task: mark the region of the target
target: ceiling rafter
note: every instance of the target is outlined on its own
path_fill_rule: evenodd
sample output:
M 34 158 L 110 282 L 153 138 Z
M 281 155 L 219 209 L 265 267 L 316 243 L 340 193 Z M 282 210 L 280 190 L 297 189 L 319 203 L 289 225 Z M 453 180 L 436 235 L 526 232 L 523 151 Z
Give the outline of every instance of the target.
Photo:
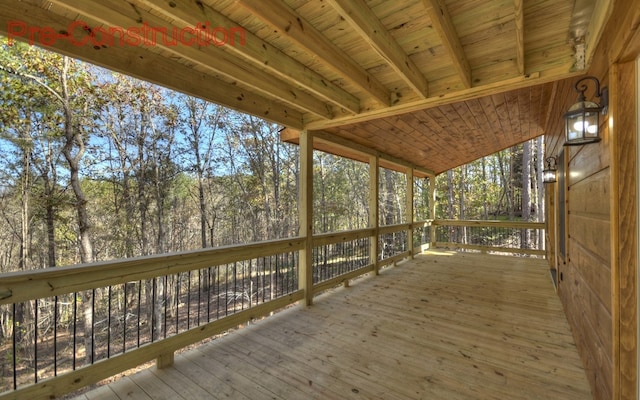
M 421 98 L 428 98 L 428 83 L 426 79 L 419 69 L 393 37 L 378 18 L 363 0 L 329 0 L 329 2 L 341 15 L 359 34 L 389 65 Z
M 242 87 L 214 79 L 204 72 L 192 71 L 188 74 L 183 74 L 183 64 L 169 58 L 162 57 L 143 47 L 124 46 L 109 48 L 101 48 L 97 50 L 90 46 L 80 46 L 65 40 L 59 40 L 48 48 L 69 56 L 82 59 L 97 65 L 167 87 L 171 89 L 183 92 L 236 109 L 251 113 L 271 121 L 286 125 L 293 124 L 302 128 L 303 124 L 302 112 L 254 93 Z M 18 2 L 0 2 L 0 34 L 8 35 L 7 28 L 12 21 L 20 21 L 28 14 L 31 26 L 49 27 L 58 32 L 66 31 L 78 18 L 71 19 L 49 11 L 27 1 Z M 40 37 L 34 37 L 35 41 L 40 43 Z
M 275 28 L 290 40 L 305 48 L 308 52 L 318 55 L 323 64 L 359 87 L 385 106 L 389 106 L 391 102 L 391 92 L 374 77 L 360 66 L 303 18 L 279 0 L 270 1 L 269 7 L 265 7 L 262 0 L 236 0 L 242 5 L 264 21 Z
M 516 61 L 519 75 L 525 75 L 525 63 L 524 56 L 525 58 L 524 41 L 524 0 L 514 0 L 515 31 L 516 35 L 515 41 L 517 54 L 516 57 Z
M 444 47 L 449 55 L 458 74 L 465 88 L 470 88 L 472 84 L 471 71 L 471 67 L 465 54 L 445 4 L 443 0 L 422 0 L 425 6 L 432 23 L 434 29 L 438 34 Z
M 158 41 L 154 46 L 158 48 L 187 59 L 194 64 L 206 69 L 211 69 L 231 80 L 237 80 L 266 96 L 274 96 L 281 101 L 285 102 L 296 108 L 300 108 L 326 119 L 333 118 L 333 113 L 326 103 L 307 93 L 275 79 L 264 71 L 255 69 L 247 69 L 245 65 L 217 46 L 208 46 L 204 48 L 199 48 L 195 46 L 174 46 Z M 171 30 L 171 25 L 164 20 L 139 8 L 126 8 L 116 11 L 105 5 L 109 1 L 99 4 L 93 4 L 68 0 L 51 0 L 50 3 L 64 8 L 76 13 L 80 16 L 110 27 L 120 27 L 128 30 L 128 34 L 133 36 L 137 33 L 128 29 L 134 26 L 142 27 L 144 22 L 156 28 L 162 27 Z M 128 11 L 129 15 L 121 14 Z M 142 40 L 144 36 L 138 36 Z
M 252 62 L 256 67 L 265 68 L 283 80 L 293 85 L 298 86 L 352 113 L 358 113 L 360 109 L 360 101 L 357 97 L 300 63 L 269 43 L 261 39 L 249 31 L 244 30 L 245 42 L 240 45 L 222 47 L 222 49 Z M 143 0 L 135 0 L 147 7 L 161 13 L 175 21 L 180 20 L 184 26 L 195 26 L 203 21 L 207 21 L 212 27 L 224 27 L 229 28 L 239 25 L 205 4 L 199 5 L 194 2 L 179 2 L 174 3 Z

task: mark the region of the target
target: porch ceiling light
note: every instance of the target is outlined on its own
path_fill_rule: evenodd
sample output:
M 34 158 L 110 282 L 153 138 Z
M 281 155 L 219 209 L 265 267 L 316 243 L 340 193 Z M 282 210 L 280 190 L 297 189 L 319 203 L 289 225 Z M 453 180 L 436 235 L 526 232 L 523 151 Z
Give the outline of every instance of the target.
M 546 159 L 546 167 L 543 171 L 543 183 L 551 183 L 556 182 L 557 178 L 557 164 L 556 166 L 557 161 L 555 157 L 550 157 Z
M 576 82 L 574 89 L 579 93 L 578 102 L 571 106 L 568 111 L 564 116 L 566 127 L 566 138 L 565 145 L 581 145 L 600 141 L 599 130 L 600 123 L 599 118 L 600 113 L 606 114 L 608 105 L 608 89 L 605 87 L 600 90 L 600 83 L 597 78 L 590 76 L 586 76 Z M 585 91 L 589 88 L 585 81 L 593 81 L 595 84 L 595 89 L 594 96 L 600 99 L 601 105 L 591 101 L 586 101 Z

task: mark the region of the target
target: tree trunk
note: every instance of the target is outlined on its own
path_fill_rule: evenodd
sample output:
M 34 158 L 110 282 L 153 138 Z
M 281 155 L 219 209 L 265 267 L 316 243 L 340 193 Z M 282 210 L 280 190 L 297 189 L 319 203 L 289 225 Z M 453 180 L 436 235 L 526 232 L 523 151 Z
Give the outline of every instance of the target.
M 459 186 L 459 219 L 464 220 L 466 216 L 465 207 L 465 182 L 467 175 L 467 165 L 463 165 L 465 166 L 460 167 L 461 175 Z M 460 229 L 460 243 L 467 244 L 467 229 L 463 225 Z
M 447 213 L 449 219 L 455 219 L 454 206 L 454 193 L 453 174 L 453 170 L 447 170 L 447 197 L 448 201 L 447 206 L 448 204 Z M 448 241 L 453 242 L 457 242 L 457 233 L 455 229 L 456 228 L 452 228 L 449 233 L 450 237 L 449 236 Z
M 531 182 L 530 178 L 531 174 L 531 141 L 525 142 L 523 147 L 522 168 L 522 221 L 529 221 L 531 212 Z M 529 229 L 521 229 L 521 248 L 529 248 Z
M 536 210 L 538 222 L 544 222 L 545 214 L 544 187 L 543 177 L 544 161 L 544 153 L 542 136 L 538 137 L 536 142 L 537 158 L 536 178 L 537 186 L 537 203 Z M 545 238 L 543 234 L 538 234 L 538 249 L 544 249 Z
M 65 141 L 62 151 L 69 168 L 69 181 L 74 194 L 79 237 L 79 248 L 80 262 L 84 264 L 93 261 L 93 253 L 90 235 L 90 224 L 86 198 L 81 186 L 79 173 L 80 169 L 80 163 L 85 151 L 84 140 L 79 127 L 74 127 L 72 111 L 68 86 L 69 59 L 64 56 L 61 76 L 62 98 L 65 119 L 64 126 Z M 82 295 L 83 313 L 84 317 L 86 362 L 91 364 L 93 360 L 93 339 L 92 334 L 93 318 L 92 291 L 83 291 Z
M 488 199 L 487 186 L 486 161 L 486 157 L 482 157 L 482 193 L 483 219 L 488 221 Z

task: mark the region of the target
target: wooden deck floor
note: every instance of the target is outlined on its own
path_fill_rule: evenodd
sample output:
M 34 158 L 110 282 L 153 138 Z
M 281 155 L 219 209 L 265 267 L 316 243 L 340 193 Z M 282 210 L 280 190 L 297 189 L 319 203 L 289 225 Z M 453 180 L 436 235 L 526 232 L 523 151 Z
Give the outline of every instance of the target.
M 360 279 L 348 288 L 340 288 L 316 298 L 314 306 L 305 309 L 294 307 L 221 338 L 176 356 L 175 366 L 164 370 L 148 369 L 82 395 L 78 399 L 375 399 L 591 399 L 590 389 L 559 300 L 554 291 L 545 262 L 532 259 L 442 252 L 417 257 L 394 268 L 385 269 L 378 277 Z

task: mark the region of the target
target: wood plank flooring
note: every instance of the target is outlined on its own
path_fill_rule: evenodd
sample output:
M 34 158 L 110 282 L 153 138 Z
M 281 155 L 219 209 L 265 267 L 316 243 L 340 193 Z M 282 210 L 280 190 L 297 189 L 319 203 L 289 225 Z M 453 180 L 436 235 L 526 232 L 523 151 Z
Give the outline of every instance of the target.
M 556 296 L 545 260 L 462 253 L 433 251 L 382 271 L 380 276 L 358 279 L 348 288 L 338 288 L 315 298 L 314 307 L 294 307 L 199 347 L 176 355 L 175 366 L 162 370 L 151 368 L 79 396 L 77 400 L 96 399 L 384 399 L 592 399 L 585 374 L 559 300 Z

